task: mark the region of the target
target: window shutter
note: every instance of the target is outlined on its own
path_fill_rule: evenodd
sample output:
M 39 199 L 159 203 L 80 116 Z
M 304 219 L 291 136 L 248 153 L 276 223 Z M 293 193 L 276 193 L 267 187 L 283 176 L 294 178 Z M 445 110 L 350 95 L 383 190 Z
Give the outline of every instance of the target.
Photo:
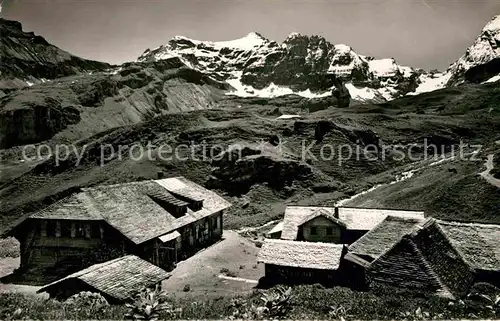
M 71 238 L 75 238 L 76 234 L 76 227 L 75 222 L 72 222 L 71 225 Z

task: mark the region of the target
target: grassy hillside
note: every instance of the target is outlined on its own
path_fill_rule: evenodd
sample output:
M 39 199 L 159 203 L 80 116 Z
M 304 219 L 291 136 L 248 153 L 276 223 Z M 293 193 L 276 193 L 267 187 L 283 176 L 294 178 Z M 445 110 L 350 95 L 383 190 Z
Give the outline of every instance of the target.
M 378 188 L 351 201 L 346 203 L 347 206 L 413 209 L 418 208 L 425 211 L 427 215 L 444 219 L 450 219 L 500 224 L 500 219 L 498 215 L 500 207 L 500 190 L 487 182 L 478 174 L 484 170 L 484 158 L 479 161 L 449 161 L 417 171 L 414 176 L 407 180 Z

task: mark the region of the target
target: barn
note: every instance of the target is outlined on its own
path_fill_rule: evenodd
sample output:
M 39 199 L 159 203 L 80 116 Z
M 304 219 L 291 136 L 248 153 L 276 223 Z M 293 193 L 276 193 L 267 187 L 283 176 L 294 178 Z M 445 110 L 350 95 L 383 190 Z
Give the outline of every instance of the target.
M 36 272 L 47 280 L 54 279 L 92 265 L 128 254 L 133 254 L 162 268 L 169 270 L 180 260 L 221 239 L 223 231 L 223 211 L 231 205 L 217 194 L 181 177 L 162 179 L 86 188 L 38 212 L 31 214 L 3 233 L 2 237 L 13 236 L 21 243 L 21 263 L 20 272 Z
M 434 219 L 429 219 L 421 225 L 417 225 L 413 231 L 402 236 L 399 241 L 369 265 L 367 272 L 371 285 L 382 284 L 410 289 L 420 292 L 431 292 L 449 298 L 459 297 L 467 293 L 474 280 L 474 272 L 461 254 L 457 251 Z
M 499 285 L 500 275 L 500 248 L 497 243 L 500 238 L 500 226 L 474 223 L 467 223 L 447 221 L 430 218 L 424 220 L 387 217 L 384 221 L 357 241 L 348 247 L 348 252 L 344 258 L 344 262 L 353 272 L 353 278 L 360 282 L 365 281 L 369 286 L 384 285 L 406 288 L 420 292 L 430 292 L 451 298 L 456 298 L 467 294 L 471 286 L 477 282 L 487 282 L 495 285 Z

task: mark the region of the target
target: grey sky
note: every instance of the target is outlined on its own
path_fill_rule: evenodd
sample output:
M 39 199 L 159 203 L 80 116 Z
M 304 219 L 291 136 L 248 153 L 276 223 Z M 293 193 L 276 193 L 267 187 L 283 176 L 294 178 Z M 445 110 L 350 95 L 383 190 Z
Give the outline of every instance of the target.
M 294 31 L 309 35 L 318 33 L 333 43 L 344 43 L 351 46 L 358 53 L 382 58 L 393 57 L 401 64 L 428 69 L 444 69 L 461 55 L 477 36 L 484 25 L 496 14 L 500 14 L 500 0 L 494 0 L 337 0 L 119 0 L 4 0 L 2 15 L 6 18 L 21 21 L 25 31 L 32 31 L 43 36 L 50 42 L 70 52 L 83 57 L 114 63 L 119 63 L 136 59 L 145 49 L 157 47 L 177 34 L 200 40 L 228 40 L 241 37 L 252 31 L 257 31 L 266 37 L 280 42 L 289 34 Z

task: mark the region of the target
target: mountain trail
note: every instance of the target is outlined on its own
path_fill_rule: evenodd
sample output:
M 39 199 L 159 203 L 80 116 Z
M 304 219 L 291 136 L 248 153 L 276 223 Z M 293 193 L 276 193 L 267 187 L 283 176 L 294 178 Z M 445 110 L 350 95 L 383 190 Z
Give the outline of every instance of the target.
M 500 179 L 495 178 L 492 174 L 490 174 L 494 167 L 493 158 L 494 160 L 494 154 L 490 154 L 487 158 L 486 163 L 485 161 L 486 170 L 479 174 L 484 178 L 484 179 L 494 186 L 500 188 Z

